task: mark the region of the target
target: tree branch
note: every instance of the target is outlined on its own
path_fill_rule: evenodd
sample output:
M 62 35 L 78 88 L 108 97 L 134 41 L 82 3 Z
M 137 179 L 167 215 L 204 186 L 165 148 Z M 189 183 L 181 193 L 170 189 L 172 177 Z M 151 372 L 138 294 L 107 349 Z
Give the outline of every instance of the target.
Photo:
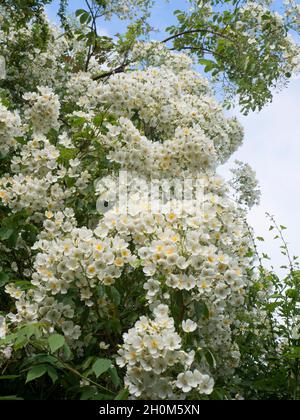
M 97 17 L 93 9 L 88 0 L 85 0 L 85 2 L 90 12 L 90 14 L 92 18 L 92 22 L 91 31 L 94 32 L 95 36 L 95 40 L 98 36 L 97 29 Z M 88 69 L 91 58 L 93 55 L 96 48 L 96 39 L 95 42 L 94 46 L 91 45 L 90 44 L 85 67 L 86 72 Z
M 126 67 L 131 63 L 129 62 L 127 62 L 112 70 L 93 77 L 93 80 L 99 80 L 104 78 L 109 77 L 115 74 L 122 73 L 124 72 Z

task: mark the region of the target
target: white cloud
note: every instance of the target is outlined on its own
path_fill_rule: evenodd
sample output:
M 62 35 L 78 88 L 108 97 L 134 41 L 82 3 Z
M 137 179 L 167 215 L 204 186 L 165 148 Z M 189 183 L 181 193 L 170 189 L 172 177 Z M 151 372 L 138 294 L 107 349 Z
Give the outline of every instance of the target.
M 106 27 L 101 26 L 99 27 L 99 26 L 97 27 L 98 35 L 101 36 L 111 37 L 113 35 L 111 35 Z
M 276 268 L 285 263 L 284 257 L 280 255 L 279 243 L 273 241 L 272 235 L 268 231 L 268 223 L 265 216 L 265 211 L 274 214 L 279 223 L 288 227 L 286 234 L 292 255 L 300 255 L 300 231 L 299 227 L 300 193 L 300 138 L 299 134 L 300 118 L 299 110 L 300 86 L 300 80 L 293 80 L 287 89 L 275 95 L 273 102 L 259 113 L 252 113 L 246 117 L 238 115 L 239 119 L 245 127 L 245 139 L 244 144 L 227 165 L 222 169 L 222 173 L 227 176 L 235 158 L 248 162 L 256 170 L 262 191 L 262 199 L 260 207 L 252 210 L 249 216 L 250 223 L 255 229 L 257 236 L 266 236 L 266 242 L 262 247 L 272 258 L 272 262 Z

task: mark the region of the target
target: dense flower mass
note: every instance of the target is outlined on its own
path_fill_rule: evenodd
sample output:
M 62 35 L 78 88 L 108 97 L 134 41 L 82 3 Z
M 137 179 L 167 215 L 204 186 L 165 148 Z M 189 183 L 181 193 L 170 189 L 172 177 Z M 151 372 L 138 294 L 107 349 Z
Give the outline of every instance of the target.
M 153 2 L 152 0 L 112 0 L 107 3 L 105 10 L 105 16 L 108 20 L 113 15 L 118 15 L 122 19 L 128 19 L 128 17 L 134 17 L 141 13 L 146 13 L 149 8 Z
M 12 112 L 7 109 L 4 105 L 0 103 L 0 124 L 1 148 L 0 150 L 2 154 L 6 154 L 12 149 L 16 148 L 17 144 L 16 137 L 21 135 L 20 125 L 21 127 L 21 121 L 19 116 L 16 112 Z
M 29 120 L 33 127 L 34 131 L 43 133 L 47 133 L 51 129 L 59 129 L 59 122 L 58 122 L 60 106 L 59 99 L 57 95 L 55 95 L 51 89 L 44 87 L 38 87 L 38 93 L 33 92 L 24 94 L 23 98 L 32 105 L 25 111 L 25 116 Z
M 3 131 L 12 126 L 7 143 L 14 146 L 20 130 L 27 131 L 27 142 L 11 158 L 11 174 L 1 178 L 1 200 L 15 212 L 26 209 L 34 220 L 41 220 L 44 211 L 43 229 L 32 249 L 35 256 L 31 279 L 32 289 L 26 291 L 8 284 L 5 291 L 16 300 L 16 312 L 8 315 L 1 328 L 27 322 L 42 322 L 49 331 L 61 330 L 71 347 L 79 353 L 89 344 L 91 331 L 97 330 L 97 323 L 109 319 L 113 304 L 110 289 L 115 290 L 132 281 L 145 299 L 144 315 L 123 336 L 124 343 L 118 352 L 117 363 L 126 368 L 125 384 L 134 398 L 182 398 L 190 395 L 206 395 L 213 392 L 214 377 L 230 375 L 238 364 L 239 352 L 232 335 L 238 312 L 242 307 L 250 280 L 246 272 L 250 245 L 242 214 L 230 200 L 226 183 L 214 173 L 218 165 L 227 160 L 242 142 L 242 130 L 237 121 L 225 119 L 220 107 L 211 96 L 207 82 L 191 69 L 190 59 L 169 52 L 155 43 L 140 47 L 143 60 L 149 57 L 152 67 L 114 76 L 107 83 L 95 82 L 87 72 L 70 76 L 64 101 L 76 102 L 78 109 L 67 116 L 71 128 L 60 131 L 61 98 L 50 88 L 37 86 L 37 92 L 24 93 L 23 126 L 19 116 L 3 107 Z M 161 208 L 152 209 L 150 196 L 142 198 L 137 191 L 129 196 L 131 210 L 124 214 L 111 197 L 110 182 L 117 177 L 119 168 L 126 170 L 130 180 L 143 179 L 147 186 L 154 177 L 159 181 L 192 179 L 203 185 L 202 205 L 197 207 L 192 199 L 184 206 L 179 198 L 166 197 Z M 83 166 L 81 147 L 75 142 L 80 129 L 93 134 L 94 140 L 85 146 L 88 153 L 94 153 L 100 145 L 111 167 L 111 176 L 102 178 L 101 186 L 97 185 L 94 200 L 108 201 L 110 206 L 99 221 L 94 217 L 93 226 L 78 226 L 74 209 L 68 208 L 73 196 L 88 189 L 93 167 Z M 212 349 L 217 366 L 209 366 L 205 354 L 206 349 Z M 91 314 L 86 325 L 82 325 L 81 318 L 85 306 Z M 103 129 L 99 131 L 96 115 L 103 115 Z M 57 132 L 58 143 L 52 144 L 50 133 Z M 71 156 L 63 160 L 62 151 L 70 150 Z
M 259 204 L 261 195 L 257 179 L 255 173 L 249 164 L 244 163 L 240 161 L 235 161 L 236 167 L 230 171 L 233 173 L 233 178 L 230 183 L 233 188 L 237 191 L 238 197 L 238 202 L 249 207 L 250 208 L 254 206 Z
M 68 171 L 65 167 L 58 164 L 58 160 L 60 156 L 59 150 L 42 134 L 34 134 L 32 140 L 29 140 L 26 145 L 19 149 L 11 160 L 11 175 L 0 178 L 0 192 L 2 200 L 6 204 L 15 212 L 25 209 L 31 213 L 42 211 L 48 209 L 57 210 L 64 207 L 64 200 L 72 194 L 72 190 L 64 188 L 61 181 L 66 175 L 74 178 L 79 177 L 78 168 L 70 167 Z M 43 122 L 43 126 L 47 126 L 49 120 L 45 117 Z
M 134 122 L 143 122 L 143 131 L 145 135 L 140 142 L 142 148 L 147 149 L 146 157 L 150 154 L 155 160 L 157 155 L 161 160 L 161 155 L 168 154 L 171 161 L 172 152 L 180 161 L 183 152 L 180 152 L 180 143 L 190 141 L 190 146 L 183 151 L 187 156 L 200 155 L 205 167 L 215 161 L 224 163 L 241 144 L 243 137 L 243 129 L 235 119 L 225 119 L 221 107 L 212 97 L 206 81 L 196 72 L 192 70 L 189 60 L 181 60 L 179 65 L 174 54 L 158 49 L 156 60 L 152 56 L 156 43 L 150 46 L 150 63 L 160 63 L 159 72 L 157 67 L 152 67 L 127 74 L 115 76 L 99 92 L 98 100 L 105 105 L 119 117 L 130 118 Z M 113 137 L 123 133 L 115 127 L 111 132 Z M 151 142 L 145 143 L 147 135 Z M 125 127 L 127 134 L 131 127 Z M 134 140 L 139 148 L 138 139 Z M 120 120 L 121 126 L 126 121 Z M 136 155 L 141 155 L 139 150 Z M 172 142 L 172 136 L 176 137 Z M 206 160 L 210 161 L 205 165 Z M 125 139 L 125 143 L 129 141 Z

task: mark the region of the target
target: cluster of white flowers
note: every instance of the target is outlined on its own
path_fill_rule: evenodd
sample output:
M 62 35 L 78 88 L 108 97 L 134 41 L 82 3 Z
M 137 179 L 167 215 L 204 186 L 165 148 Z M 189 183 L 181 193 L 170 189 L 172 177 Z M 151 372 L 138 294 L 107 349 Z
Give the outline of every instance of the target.
M 11 161 L 11 171 L 16 174 L 21 173 L 29 175 L 33 173 L 38 175 L 41 177 L 48 173 L 49 171 L 57 169 L 58 165 L 57 161 L 60 155 L 59 150 L 53 145 L 50 142 L 44 135 L 39 134 L 35 134 L 32 140 L 29 141 L 24 145 L 20 149 L 19 153 L 14 156 Z
M 49 331 L 54 331 L 54 326 L 59 326 L 62 330 L 65 336 L 70 340 L 77 340 L 81 334 L 81 329 L 79 325 L 75 325 L 72 320 L 74 317 L 74 308 L 70 305 L 61 303 L 50 297 L 45 297 L 44 293 L 37 289 L 31 289 L 26 294 L 13 284 L 10 284 L 5 287 L 7 293 L 16 300 L 16 305 L 17 313 L 9 313 L 6 318 L 11 322 L 16 323 L 33 322 L 42 319 Z M 41 301 L 43 301 L 43 306 L 39 305 Z
M 236 119 L 226 119 L 223 114 L 222 107 L 212 98 L 207 86 L 207 81 L 190 69 L 179 71 L 173 68 L 171 63 L 169 67 L 166 63 L 159 68 L 151 67 L 144 70 L 133 71 L 129 73 L 117 75 L 111 78 L 109 82 L 94 92 L 100 105 L 108 107 L 116 116 L 131 119 L 132 123 L 151 141 L 156 140 L 162 141 L 171 140 L 179 128 L 185 129 L 198 127 L 206 137 L 202 148 L 205 155 L 206 145 L 211 150 L 206 153 L 214 152 L 211 146 L 213 145 L 216 151 L 218 161 L 224 163 L 240 145 L 243 139 L 243 130 Z
M 182 397 L 193 389 L 197 389 L 202 394 L 210 394 L 213 390 L 213 379 L 206 375 L 201 374 L 198 370 L 194 370 L 191 377 L 189 369 L 194 361 L 195 351 L 186 352 L 181 349 L 182 342 L 181 338 L 175 330 L 174 321 L 168 314 L 169 310 L 168 306 L 160 304 L 154 310 L 154 318 L 153 320 L 144 316 L 137 321 L 134 327 L 124 334 L 124 344 L 119 352 L 119 356 L 116 361 L 120 367 L 128 366 L 125 384 L 128 388 L 132 396 L 154 399 L 174 399 Z M 186 371 L 178 374 L 176 382 L 173 380 L 178 365 Z
M 56 211 L 62 209 L 65 204 L 65 200 L 73 194 L 75 190 L 80 191 L 84 190 L 90 182 L 90 175 L 88 171 L 82 169 L 81 162 L 77 159 L 69 160 L 69 168 L 59 163 L 60 154 L 60 150 L 55 146 L 42 134 L 38 133 L 34 133 L 32 139 L 22 146 L 14 156 L 11 161 L 11 175 L 3 176 L 0 180 L 0 199 L 15 212 L 25 209 L 33 214 L 40 211 L 44 212 L 45 209 Z M 74 186 L 66 188 L 63 181 L 66 178 L 74 180 Z M 62 143 L 64 136 L 63 134 L 59 137 Z
M 96 92 L 100 88 L 97 82 L 93 80 L 90 72 L 78 72 L 70 77 L 70 79 L 66 85 L 67 91 L 65 98 L 69 101 L 74 102 L 78 106 L 85 107 L 86 105 L 88 109 L 93 105 L 95 106 L 97 103 L 95 99 Z
M 299 30 L 300 28 L 300 4 L 299 4 L 294 0 L 285 0 L 284 3 L 286 7 L 286 14 L 289 19 L 294 27 L 295 30 Z
M 71 38 L 64 36 L 60 28 L 50 23 L 46 15 L 40 14 L 40 23 L 45 25 L 47 36 L 46 45 L 36 46 L 36 35 L 33 24 L 27 27 L 16 25 L 14 20 L 10 21 L 9 32 L 2 30 L 0 18 L 0 37 L 3 42 L 1 44 L 1 54 L 5 57 L 7 62 L 6 71 L 6 82 L 14 84 L 14 89 L 21 95 L 29 90 L 28 85 L 33 90 L 47 82 L 47 86 L 56 89 L 64 87 L 70 76 L 67 66 L 67 60 L 83 50 L 84 46 L 83 41 L 79 41 L 75 36 Z M 25 45 L 27 48 L 20 48 L 20 45 Z M 17 63 L 15 60 L 15 54 L 17 51 Z M 10 53 L 14 50 L 14 54 Z
M 281 29 L 284 24 L 284 20 L 283 19 L 278 12 L 273 12 L 275 13 L 270 14 L 268 6 L 263 4 L 263 2 L 257 2 L 249 0 L 241 8 L 241 13 L 247 15 L 249 19 L 250 18 L 255 19 L 256 23 L 260 29 L 263 24 L 263 16 L 266 15 L 274 18 L 277 27 Z
M 263 30 L 263 29 L 267 22 L 270 29 L 268 30 L 269 37 L 270 51 L 279 49 L 285 57 L 285 59 L 280 70 L 283 74 L 290 73 L 292 74 L 299 71 L 300 61 L 300 49 L 293 39 L 290 35 L 286 36 L 286 31 L 287 23 L 282 15 L 277 12 L 270 11 L 268 3 L 265 5 L 260 2 L 248 1 L 241 7 L 239 12 L 241 17 L 237 22 L 237 27 L 240 31 L 240 35 L 245 37 L 253 48 L 261 49 L 256 34 Z M 288 0 L 289 4 L 286 11 L 286 16 L 290 24 L 291 20 L 295 28 L 298 28 L 292 18 L 296 16 L 296 22 L 299 16 L 299 10 L 294 1 L 292 0 Z M 280 45 L 276 47 L 275 45 L 278 41 L 280 38 Z M 248 25 L 251 22 L 252 29 L 249 30 Z M 265 61 L 269 59 L 268 55 L 265 55 Z M 275 37 L 278 35 L 283 35 L 278 38 Z
M 48 332 L 58 330 L 63 332 L 73 350 L 80 352 L 89 345 L 91 335 L 117 311 L 112 295 L 120 288 L 136 289 L 143 300 L 139 321 L 124 336 L 124 344 L 119 343 L 118 364 L 126 368 L 125 383 L 133 398 L 184 398 L 211 394 L 218 377 L 232 374 L 239 362 L 239 353 L 233 333 L 238 312 L 242 309 L 245 295 L 251 281 L 248 276 L 250 242 L 242 213 L 227 196 L 228 186 L 216 173 L 216 167 L 229 158 L 242 142 L 244 132 L 236 120 L 226 119 L 221 108 L 211 96 L 207 81 L 192 70 L 190 60 L 184 56 L 171 53 L 156 43 L 139 45 L 143 59 L 151 61 L 151 67 L 113 76 L 105 83 L 93 81 L 89 72 L 69 77 L 61 101 L 51 88 L 39 87 L 37 93 L 26 93 L 23 98 L 29 102 L 24 111 L 28 123 L 25 143 L 11 160 L 11 173 L 0 179 L 0 198 L 13 212 L 26 208 L 44 225 L 33 248 L 34 259 L 31 280 L 33 288 L 27 292 L 8 284 L 6 290 L 16 301 L 16 312 L 7 315 L 7 325 L 41 320 Z M 124 213 L 118 204 L 113 192 L 119 168 L 127 170 L 131 187 L 136 179 L 142 179 L 149 186 L 152 179 L 181 181 L 190 178 L 204 187 L 201 205 L 193 199 L 185 204 L 180 197 L 165 196 L 162 207 L 152 208 L 151 197 L 139 196 L 138 188 L 129 198 L 132 205 L 130 211 Z M 110 174 L 95 186 L 96 193 L 90 193 L 91 201 L 108 202 L 103 215 L 91 216 L 87 222 L 77 221 L 75 215 L 76 200 L 92 179 L 88 162 L 91 156 L 96 156 L 99 147 L 109 162 Z M 60 102 L 73 111 L 66 116 L 68 123 L 61 131 L 59 122 Z M 213 352 L 217 369 L 210 365 L 204 355 L 207 348 Z M 107 338 L 100 330 L 101 350 L 107 347 Z M 82 311 L 89 311 L 88 321 L 82 326 Z M 205 349 L 200 357 L 195 357 L 197 348 Z M 173 302 L 176 296 L 182 299 L 178 305 Z M 104 122 L 100 129 L 94 119 Z M 91 133 L 92 140 L 84 138 Z
M 191 72 L 192 80 L 189 82 L 193 83 L 197 83 L 198 90 L 200 88 L 199 92 L 208 90 L 208 82 L 206 79 L 202 79 L 200 84 L 198 78 L 195 78 L 195 73 L 191 69 L 193 61 L 190 57 L 185 54 L 175 53 L 171 51 L 163 44 L 158 41 L 152 41 L 150 42 L 137 42 L 134 46 L 131 52 L 131 57 L 133 62 L 137 62 L 140 66 L 141 63 L 147 67 L 151 66 L 156 67 L 166 65 L 174 70 L 179 73 L 184 70 Z
M 200 373 L 196 368 L 194 371 L 187 371 L 178 375 L 176 383 L 176 386 L 181 389 L 185 393 L 187 393 L 193 389 L 197 389 L 200 394 L 210 395 L 213 391 L 214 386 L 214 382 L 213 378 L 208 375 Z
M 6 204 L 15 212 L 25 209 L 32 213 L 46 209 L 50 209 L 57 210 L 63 207 L 65 199 L 72 194 L 72 190 L 66 189 L 61 186 L 58 181 L 66 176 L 67 170 L 63 167 L 59 167 L 57 160 L 60 156 L 59 150 L 48 141 L 43 135 L 37 134 L 25 145 L 21 148 L 11 161 L 11 169 L 12 175 L 5 176 L 0 179 L 0 199 Z
M 135 17 L 141 14 L 147 13 L 147 12 L 152 3 L 153 5 L 153 0 L 110 0 L 105 2 L 105 7 L 103 13 L 106 19 L 110 19 L 112 15 L 117 15 L 121 19 L 126 19 Z
M 107 135 L 103 137 L 103 144 L 107 147 L 109 152 L 107 156 L 110 161 L 120 164 L 123 169 L 134 171 L 141 171 L 143 168 L 143 174 L 155 177 L 170 176 L 168 177 L 180 176 L 183 170 L 193 172 L 208 169 L 215 169 L 217 157 L 213 142 L 207 137 L 199 125 L 188 128 L 183 128 L 179 127 L 176 129 L 174 139 L 164 141 L 163 143 L 150 141 L 144 136 L 140 132 L 129 119 L 120 118 L 117 126 L 108 125 L 108 131 Z
M 118 237 L 101 239 L 97 235 L 97 230 L 93 231 L 86 228 L 77 228 L 72 211 L 69 209 L 55 214 L 47 212 L 47 219 L 44 223 L 45 231 L 41 233 L 41 240 L 35 244 L 34 249 L 39 249 L 43 251 L 37 255 L 35 262 L 36 272 L 33 276 L 33 282 L 36 287 L 53 295 L 62 294 L 67 294 L 69 289 L 75 286 L 80 295 L 80 299 L 88 306 L 94 306 L 92 299 L 93 291 L 99 284 L 112 285 L 122 275 L 124 264 L 135 265 L 136 259 L 128 248 L 128 243 L 122 238 Z
M 49 174 L 41 179 L 27 175 L 20 174 L 9 177 L 2 177 L 0 181 L 0 198 L 4 204 L 7 204 L 15 213 L 25 208 L 31 213 L 45 209 L 58 209 L 62 207 L 64 203 L 64 199 L 71 193 L 65 190 L 56 182 L 57 178 Z
M 249 164 L 236 160 L 235 162 L 236 166 L 235 168 L 230 170 L 234 176 L 230 183 L 235 190 L 238 196 L 238 202 L 251 208 L 256 205 L 259 205 L 260 201 L 261 194 L 255 171 L 251 167 Z
M 37 87 L 38 92 L 32 92 L 24 94 L 23 98 L 31 104 L 25 111 L 25 115 L 28 119 L 32 125 L 34 130 L 37 132 L 46 134 L 51 129 L 58 129 L 60 125 L 59 122 L 60 102 L 58 96 L 54 94 L 53 90 L 47 87 Z
M 192 319 L 197 320 L 195 309 L 197 302 L 205 301 L 209 309 L 209 319 L 197 321 L 203 338 L 200 342 L 203 347 L 211 346 L 223 363 L 223 373 L 230 372 L 238 363 L 239 355 L 231 337 L 231 327 L 234 320 L 234 315 L 243 305 L 248 283 L 248 278 L 246 272 L 249 261 L 247 255 L 250 245 L 246 227 L 239 218 L 239 214 L 224 193 L 222 180 L 217 177 L 203 177 L 202 183 L 211 188 L 204 197 L 203 208 L 196 214 L 194 208 L 183 207 L 182 202 L 174 200 L 155 213 L 149 201 L 143 202 L 138 196 L 130 214 L 125 215 L 114 207 L 105 214 L 97 229 L 97 233 L 105 237 L 114 233 L 135 244 L 135 253 L 147 279 L 144 285 L 149 305 L 169 304 L 171 291 L 185 291 L 191 320 L 183 325 L 183 332 L 190 332 L 195 328 L 191 323 Z M 107 195 L 102 199 L 110 199 Z M 227 367 L 224 359 L 228 360 Z
M 295 316 L 293 320 L 292 321 L 292 326 L 290 334 L 291 334 L 291 338 L 294 340 L 299 340 L 300 338 L 300 316 Z
M 111 111 L 119 118 L 116 125 L 107 124 L 108 132 L 101 137 L 102 144 L 107 148 L 109 160 L 132 172 L 133 176 L 151 178 L 151 175 L 160 179 L 190 176 L 199 179 L 205 188 L 202 208 L 195 212 L 195 208 L 183 208 L 180 200 L 167 200 L 162 209 L 154 211 L 150 200 L 143 201 L 139 195 L 129 197 L 135 202 L 131 212 L 124 215 L 116 203 L 106 212 L 97 229 L 98 234 L 104 237 L 117 235 L 134 245 L 133 252 L 143 270 L 146 279 L 144 286 L 149 307 L 154 311 L 162 305 L 170 306 L 171 295 L 176 291 L 185 291 L 183 305 L 188 320 L 182 319 L 181 336 L 201 333 L 197 343 L 204 348 L 212 348 L 217 361 L 219 375 L 230 375 L 238 365 L 240 354 L 231 336 L 236 314 L 242 307 L 249 282 L 247 271 L 250 244 L 243 217 L 227 197 L 227 185 L 214 172 L 215 166 L 229 157 L 242 141 L 242 131 L 236 121 L 226 121 L 218 105 L 211 99 L 206 84 L 195 76 L 190 78 L 192 70 L 182 70 L 178 75 L 173 62 L 168 66 L 163 58 L 160 69 L 152 68 L 113 77 L 100 92 L 99 103 L 110 107 Z M 149 375 L 143 366 L 150 350 L 145 347 L 145 354 L 140 348 L 133 364 L 129 357 L 133 338 L 125 335 L 121 354 L 126 356 L 122 360 L 127 365 L 126 383 L 133 395 L 154 398 L 158 396 L 150 384 Z M 197 388 L 199 393 L 212 392 L 213 381 L 210 375 L 199 373 L 208 367 L 195 365 L 193 370 L 177 373 L 177 387 L 187 394 Z M 152 367 L 150 378 L 158 390 L 161 379 L 167 396 L 174 388 L 175 383 L 156 373 Z M 109 201 L 111 197 L 107 191 L 99 189 L 100 199 Z M 203 303 L 209 312 L 204 316 L 198 314 L 199 308 L 203 308 Z M 132 336 L 138 335 L 133 328 Z
M 0 149 L 0 153 L 7 154 L 10 150 L 14 150 L 17 145 L 16 137 L 21 136 L 21 121 L 19 116 L 17 112 L 9 111 L 0 101 L 0 136 L 1 140 Z

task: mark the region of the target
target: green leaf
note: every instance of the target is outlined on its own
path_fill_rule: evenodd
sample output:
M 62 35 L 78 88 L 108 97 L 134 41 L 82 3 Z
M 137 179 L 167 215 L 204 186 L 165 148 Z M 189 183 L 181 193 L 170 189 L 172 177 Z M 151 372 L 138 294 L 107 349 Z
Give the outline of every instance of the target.
M 7 273 L 1 272 L 0 273 L 0 287 L 3 287 L 4 286 L 10 281 L 9 276 Z
M 25 347 L 28 344 L 29 340 L 26 336 L 22 335 L 19 335 L 16 340 L 14 344 L 14 349 L 17 350 L 18 350 Z
M 93 356 L 89 356 L 82 364 L 82 366 L 81 366 L 83 370 L 84 370 L 88 369 L 93 361 L 94 361 L 95 357 Z
M 84 125 L 86 122 L 86 118 L 82 117 L 78 117 L 76 116 L 71 118 L 71 122 L 73 126 L 78 127 Z
M 205 349 L 205 357 L 208 363 L 211 367 L 215 369 L 217 365 L 216 362 L 215 358 L 213 354 L 209 349 Z
M 86 13 L 81 14 L 80 19 L 80 23 L 82 24 L 89 23 L 89 22 L 91 19 L 90 14 L 88 12 L 84 12 Z
M 254 256 L 254 252 L 251 250 L 249 250 L 245 256 L 248 258 L 250 258 Z
M 10 238 L 14 232 L 14 230 L 9 228 L 3 227 L 1 228 L 0 229 L 0 239 L 2 240 L 6 240 Z
M 53 383 L 54 384 L 56 383 L 58 379 L 58 375 L 56 369 L 50 366 L 47 368 L 47 372 Z
M 92 369 L 95 374 L 97 378 L 105 372 L 109 370 L 111 368 L 112 364 L 112 362 L 108 359 L 97 359 L 95 363 L 93 364 Z
M 209 319 L 209 310 L 207 306 L 204 301 L 198 301 L 200 302 L 195 301 L 194 303 L 194 307 L 197 318 L 199 320 L 200 318 Z
M 20 330 L 20 333 L 25 336 L 29 339 L 34 335 L 38 335 L 39 331 L 36 325 L 32 324 L 29 324 Z
M 292 359 L 300 359 L 300 347 L 293 347 L 289 349 L 287 353 L 284 354 L 284 357 Z
M 43 376 L 47 371 L 47 366 L 45 365 L 39 365 L 35 366 L 31 369 L 28 372 L 26 382 L 27 383 L 34 380 L 39 378 Z
M 77 9 L 75 13 L 76 17 L 82 16 L 81 15 L 89 12 L 85 11 L 87 10 L 82 9 L 78 9 L 78 11 Z
M 60 158 L 68 161 L 75 158 L 78 152 L 77 149 L 70 149 L 62 147 L 60 147 Z
M 10 334 L 5 337 L 6 338 L 0 339 L 0 346 L 9 344 L 10 346 L 15 339 L 16 339 L 17 335 L 15 332 L 14 334 Z
M 263 242 L 266 240 L 264 238 L 259 236 L 258 238 L 257 236 L 257 240 Z
M 58 334 L 52 334 L 48 339 L 48 343 L 50 347 L 52 353 L 56 352 L 59 349 L 65 344 L 65 338 L 62 336 Z
M 117 306 L 119 306 L 121 301 L 121 297 L 120 294 L 116 288 L 112 286 L 111 288 L 110 286 L 110 293 L 113 303 Z
M 121 381 L 116 368 L 115 367 L 111 367 L 109 370 L 109 373 L 112 381 L 115 387 L 117 388 L 121 386 Z
M 80 400 L 91 400 L 97 393 L 97 389 L 94 387 L 82 387 L 81 390 L 83 391 L 81 395 Z
M 298 293 L 297 290 L 293 289 L 288 289 L 286 292 L 286 296 L 290 298 L 294 298 L 294 299 L 298 297 Z
M 266 307 L 268 311 L 273 312 L 274 312 L 275 309 L 281 305 L 281 302 L 273 302 L 268 304 L 267 303 Z
M 105 394 L 97 393 L 90 399 L 93 400 L 97 401 L 109 400 L 113 400 L 113 397 L 111 395 Z
M 94 117 L 93 120 L 93 124 L 97 126 L 98 127 L 100 127 L 102 125 L 103 121 L 103 117 L 102 115 L 98 115 Z
M 72 354 L 73 355 L 71 350 L 68 344 L 66 343 L 64 343 L 63 350 L 65 359 L 68 360 L 69 360 L 72 358 Z

